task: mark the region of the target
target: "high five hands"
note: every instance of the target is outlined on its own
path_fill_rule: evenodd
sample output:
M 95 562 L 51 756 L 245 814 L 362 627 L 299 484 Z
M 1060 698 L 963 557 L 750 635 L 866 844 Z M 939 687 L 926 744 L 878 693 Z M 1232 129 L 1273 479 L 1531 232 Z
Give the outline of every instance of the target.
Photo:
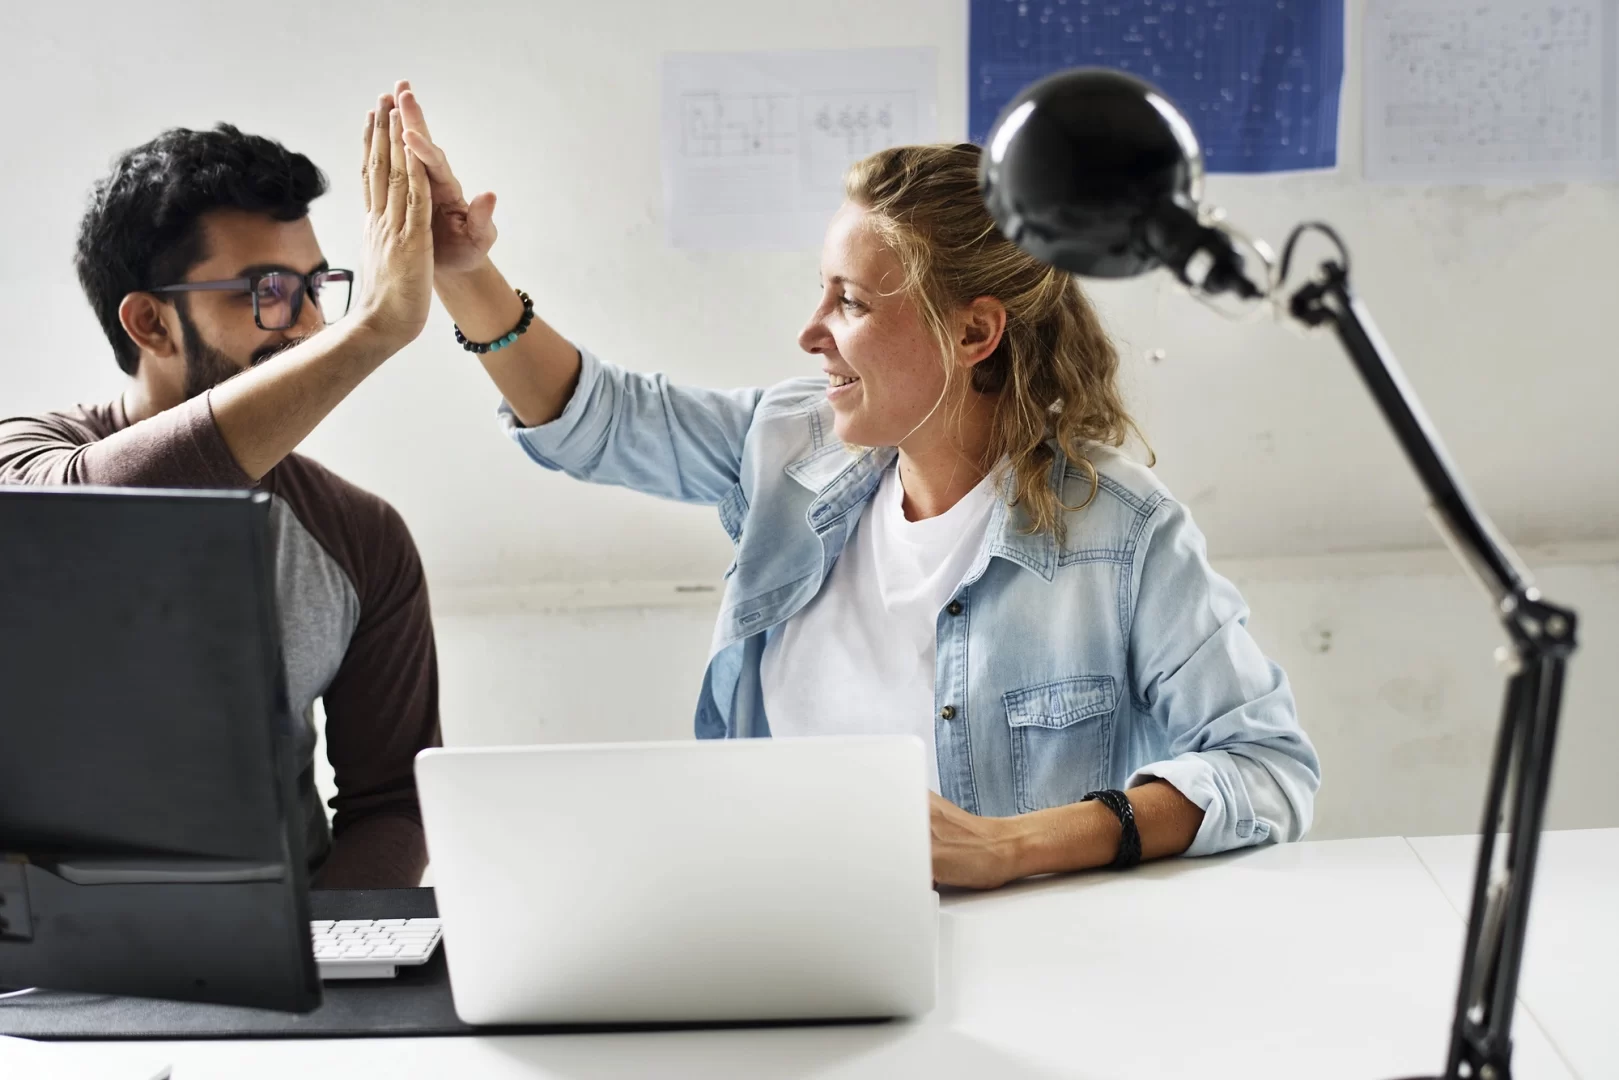
M 422 160 L 405 146 L 403 118 L 391 96 L 383 94 L 367 117 L 363 136 L 362 191 L 366 217 L 364 234 L 366 270 L 354 306 L 358 323 L 369 330 L 392 352 L 414 339 L 425 326 L 433 293 L 432 271 L 434 254 L 428 175 Z
M 492 216 L 497 198 L 492 192 L 481 193 L 468 202 L 460 184 L 450 167 L 444 151 L 432 141 L 423 110 L 407 79 L 396 83 L 394 95 L 403 123 L 403 143 L 424 166 L 429 183 L 435 274 L 442 277 L 469 273 L 482 267 L 498 235 Z

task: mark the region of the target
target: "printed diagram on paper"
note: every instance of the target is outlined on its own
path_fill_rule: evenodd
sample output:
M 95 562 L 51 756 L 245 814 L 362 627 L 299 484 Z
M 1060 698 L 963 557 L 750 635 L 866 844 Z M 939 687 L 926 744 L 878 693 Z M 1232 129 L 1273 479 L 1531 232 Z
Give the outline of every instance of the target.
M 843 173 L 852 162 L 890 146 L 917 141 L 916 95 L 908 91 L 863 94 L 805 95 L 804 115 L 808 122 L 804 141 L 804 180 L 811 188 L 841 190 Z
M 797 101 L 790 94 L 747 94 L 691 93 L 681 96 L 682 154 L 689 158 L 725 158 L 796 154 L 798 146 Z
M 830 94 L 745 94 L 691 93 L 682 96 L 682 155 L 688 159 L 719 158 L 794 157 L 802 164 L 804 183 L 812 188 L 838 188 L 848 164 L 878 150 L 909 140 L 916 130 L 916 95 L 909 91 Z
M 1619 176 L 1615 147 L 1613 2 L 1605 0 L 1374 0 L 1367 13 L 1364 69 L 1367 176 L 1375 180 L 1472 184 L 1494 180 L 1597 180 Z
M 935 68 L 932 50 L 845 50 L 826 52 L 672 54 L 664 59 L 664 182 L 669 242 L 676 247 L 701 249 L 770 250 L 818 247 L 829 216 L 841 202 L 843 173 L 854 161 L 886 147 L 935 139 Z

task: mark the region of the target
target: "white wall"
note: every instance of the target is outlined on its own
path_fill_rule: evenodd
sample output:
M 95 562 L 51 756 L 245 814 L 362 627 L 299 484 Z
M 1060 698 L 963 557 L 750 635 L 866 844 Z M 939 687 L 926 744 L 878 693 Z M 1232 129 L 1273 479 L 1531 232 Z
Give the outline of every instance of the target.
M 665 50 L 927 45 L 938 49 L 941 137 L 965 131 L 965 5 L 955 0 L 696 0 L 590 4 L 489 0 L 329 3 L 285 19 L 214 0 L 172 0 L 159 6 L 0 3 L 0 278 L 0 413 L 16 414 L 115 395 L 121 380 L 71 275 L 70 249 L 84 194 L 114 154 L 170 125 L 231 121 L 312 154 L 333 180 L 313 219 L 333 264 L 354 264 L 360 247 L 355 161 L 365 105 L 397 76 L 412 77 L 467 185 L 500 193 L 498 260 L 564 332 L 623 363 L 710 385 L 762 384 L 808 369 L 792 340 L 816 293 L 816 254 L 694 255 L 665 248 L 658 158 L 658 58 Z M 1460 578 L 1426 555 L 1320 560 L 1319 555 L 1431 546 L 1416 487 L 1347 365 L 1330 344 L 1265 324 L 1227 325 L 1156 278 L 1093 289 L 1125 356 L 1128 395 L 1160 455 L 1159 474 L 1192 506 L 1218 560 L 1247 586 L 1260 636 L 1290 671 L 1327 768 L 1318 835 L 1472 829 L 1495 703 L 1488 616 Z M 713 581 L 728 555 L 712 512 L 574 484 L 532 467 L 494 432 L 491 390 L 437 311 L 427 333 L 353 395 L 306 444 L 311 454 L 396 503 L 417 535 L 439 603 L 447 731 L 454 742 L 684 735 L 708 633 L 705 607 L 646 607 L 633 582 Z M 1619 385 L 1610 332 L 1619 193 L 1613 185 L 1429 189 L 1372 188 L 1359 179 L 1358 0 L 1353 0 L 1339 171 L 1324 174 L 1212 178 L 1208 195 L 1247 228 L 1278 242 L 1295 220 L 1323 217 L 1348 238 L 1359 283 L 1481 500 L 1513 540 L 1527 544 L 1619 540 L 1619 429 L 1610 416 Z M 1546 571 L 1547 591 L 1587 611 L 1587 646 L 1574 673 L 1553 821 L 1619 824 L 1603 765 L 1614 760 L 1616 576 L 1607 558 Z M 614 608 L 551 616 L 521 610 L 571 583 L 590 607 L 599 581 L 621 581 Z
M 1321 753 L 1324 774 L 1314 835 L 1319 838 L 1396 834 L 1415 835 L 1475 832 L 1481 820 L 1484 784 L 1500 719 L 1504 674 L 1494 665 L 1493 652 L 1504 640 L 1484 595 L 1445 552 L 1289 559 L 1226 565 L 1256 612 L 1251 623 L 1261 644 L 1290 673 L 1303 722 Z M 1578 609 L 1582 645 L 1570 672 L 1546 823 L 1554 829 L 1619 825 L 1619 787 L 1611 782 L 1611 763 L 1619 759 L 1619 674 L 1611 660 L 1619 651 L 1619 547 L 1529 552 L 1539 585 L 1548 597 Z
M 326 5 L 289 21 L 210 0 L 175 0 L 161 5 L 0 4 L 0 99 L 17 104 L 0 116 L 0 306 L 8 331 L 0 357 L 0 411 L 18 412 L 113 395 L 120 378 L 75 287 L 68 256 L 84 193 L 112 155 L 170 125 L 231 120 L 312 154 L 334 182 L 313 218 L 334 265 L 358 258 L 357 138 L 366 103 L 398 76 L 412 76 L 465 182 L 500 194 L 498 260 L 563 331 L 619 362 L 713 385 L 758 384 L 809 370 L 793 339 L 816 296 L 817 254 L 696 255 L 665 247 L 658 152 L 658 58 L 665 50 L 927 45 L 938 49 L 941 136 L 965 132 L 965 5 L 957 0 L 696 0 L 591 4 L 465 0 L 450 10 L 427 0 Z M 1316 216 L 1338 225 L 1351 244 L 1359 283 L 1481 498 L 1514 540 L 1526 543 L 1619 538 L 1619 428 L 1608 417 L 1619 387 L 1608 324 L 1619 213 L 1614 186 L 1433 189 L 1371 188 L 1359 178 L 1358 33 L 1352 32 L 1339 170 L 1325 174 L 1212 178 L 1208 193 L 1239 222 L 1279 243 L 1291 223 Z M 1254 556 L 1427 546 L 1417 490 L 1347 365 L 1327 340 L 1304 341 L 1273 325 L 1230 326 L 1155 278 L 1094 289 L 1126 354 L 1129 395 L 1160 455 L 1160 475 L 1194 508 L 1216 554 Z M 423 338 L 364 385 L 308 442 L 309 450 L 342 473 L 393 500 L 413 526 L 436 584 L 704 578 L 724 568 L 726 543 L 707 512 L 574 484 L 531 467 L 493 431 L 493 393 L 438 314 Z M 459 27 L 499 28 L 471 45 Z

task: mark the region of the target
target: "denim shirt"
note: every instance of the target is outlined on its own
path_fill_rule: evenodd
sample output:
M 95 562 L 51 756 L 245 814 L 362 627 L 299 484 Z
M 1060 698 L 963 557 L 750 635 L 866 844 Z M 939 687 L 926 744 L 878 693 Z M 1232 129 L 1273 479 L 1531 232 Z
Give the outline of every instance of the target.
M 1200 531 L 1149 470 L 1109 447 L 1087 448 L 1098 486 L 1089 504 L 1067 513 L 1066 537 L 1028 532 L 1022 510 L 997 503 L 981 549 L 951 601 L 938 613 L 934 720 L 941 794 L 971 814 L 1008 816 L 1077 802 L 1089 792 L 1165 779 L 1205 812 L 1189 856 L 1301 837 L 1309 826 L 1320 773 L 1316 753 L 1298 723 L 1288 678 L 1258 647 L 1246 629 L 1247 609 L 1235 586 L 1211 570 Z M 503 403 L 501 424 L 534 461 L 580 479 L 715 507 L 735 547 L 694 721 L 698 738 L 769 736 L 759 671 L 764 645 L 822 586 L 896 452 L 893 448 L 855 451 L 836 439 L 824 378 L 796 379 L 768 389 L 721 391 L 673 386 L 662 376 L 627 373 L 581 350 L 582 368 L 576 392 L 555 421 L 526 429 Z M 1058 452 L 1050 477 L 1066 506 L 1078 507 L 1092 495 L 1091 472 Z

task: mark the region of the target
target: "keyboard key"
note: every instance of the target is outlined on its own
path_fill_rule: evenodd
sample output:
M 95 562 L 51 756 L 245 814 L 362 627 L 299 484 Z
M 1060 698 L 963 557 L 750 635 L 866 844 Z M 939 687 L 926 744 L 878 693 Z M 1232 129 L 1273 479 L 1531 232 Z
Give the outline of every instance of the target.
M 379 927 L 396 927 L 405 925 L 411 920 L 403 919 L 385 919 L 381 920 L 376 920 L 374 924 Z
M 373 925 L 372 920 L 337 920 L 334 925 L 340 930 L 345 929 L 357 929 L 369 927 Z

